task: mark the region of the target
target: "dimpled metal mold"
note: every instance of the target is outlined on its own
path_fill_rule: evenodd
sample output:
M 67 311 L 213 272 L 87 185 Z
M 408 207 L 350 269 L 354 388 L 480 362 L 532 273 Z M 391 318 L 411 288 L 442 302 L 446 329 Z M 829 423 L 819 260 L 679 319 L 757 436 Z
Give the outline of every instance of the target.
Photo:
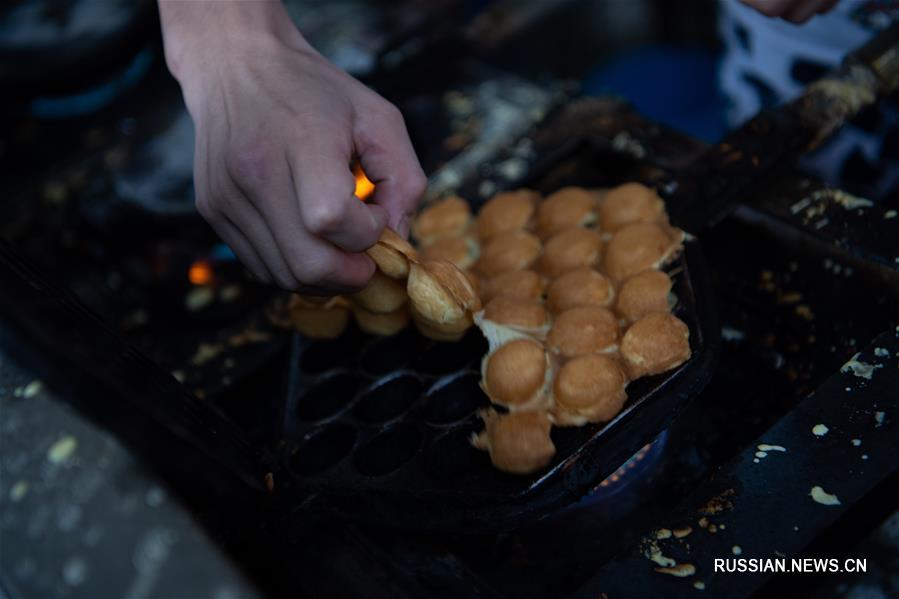
M 373 423 L 389 422 L 405 414 L 408 410 L 422 395 L 422 383 L 419 377 L 414 373 L 400 372 L 388 376 L 375 383 L 354 406 L 353 415 L 359 422 Z
M 487 454 L 470 447 L 469 438 L 483 427 L 477 412 L 490 404 L 480 386 L 480 362 L 487 344 L 475 327 L 458 343 L 443 343 L 424 338 L 411 328 L 389 338 L 370 337 L 352 328 L 335 342 L 294 338 L 292 379 L 285 413 L 286 471 L 293 484 L 316 497 L 320 506 L 347 516 L 416 527 L 452 529 L 504 527 L 514 521 L 510 513 L 521 517 L 563 497 L 575 499 L 619 465 L 668 424 L 680 403 L 704 384 L 709 367 L 709 351 L 705 352 L 710 325 L 698 317 L 694 273 L 703 266 L 695 242 L 687 242 L 684 254 L 669 266 L 677 303 L 672 311 L 690 327 L 693 357 L 673 371 L 640 379 L 628 385 L 628 400 L 622 412 L 609 424 L 553 428 L 552 437 L 558 452 L 548 468 L 531 476 L 511 476 L 494 469 Z M 330 369 L 323 361 L 332 360 Z
M 488 399 L 480 386 L 481 375 L 479 371 L 463 371 L 440 379 L 432 386 L 427 395 L 424 408 L 424 418 L 427 423 L 437 426 L 452 425 L 467 418 L 478 409 L 488 407 L 489 403 Z
M 305 440 L 295 448 L 291 455 L 291 468 L 298 473 L 305 476 L 313 476 L 332 467 L 346 457 L 351 452 L 356 441 L 357 434 L 353 427 L 343 424 L 336 424 L 311 432 Z
M 297 406 L 297 415 L 301 420 L 314 422 L 322 421 L 338 413 L 350 403 L 364 383 L 365 378 L 356 373 L 336 371 L 320 377 L 316 383 L 308 389 L 304 397 L 304 401 Z
M 475 412 L 490 403 L 477 384 L 480 359 L 486 350 L 486 343 L 477 329 L 473 328 L 457 343 L 438 342 L 424 338 L 411 327 L 392 337 L 373 337 L 360 332 L 352 325 L 338 340 L 311 340 L 296 336 L 294 340 L 294 370 L 285 412 L 285 437 L 288 441 L 290 459 L 286 460 L 286 470 L 306 484 L 329 486 L 339 481 L 371 481 L 378 478 L 415 475 L 432 445 L 450 429 L 465 425 L 473 431 L 479 421 Z M 353 443 L 330 441 L 337 429 L 343 442 L 349 436 L 345 431 L 352 430 Z M 312 451 L 328 454 L 319 458 L 302 457 Z

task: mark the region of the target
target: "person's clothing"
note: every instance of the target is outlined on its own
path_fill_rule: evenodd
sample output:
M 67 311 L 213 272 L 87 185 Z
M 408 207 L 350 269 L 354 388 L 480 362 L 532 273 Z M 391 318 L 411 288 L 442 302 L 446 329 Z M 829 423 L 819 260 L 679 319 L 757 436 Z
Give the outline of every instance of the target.
M 730 126 L 737 126 L 760 110 L 796 97 L 804 87 L 837 66 L 847 53 L 860 46 L 899 17 L 899 3 L 895 0 L 842 0 L 830 13 L 816 16 L 802 26 L 765 16 L 736 0 L 721 0 L 719 18 L 720 34 L 725 44 L 725 52 L 719 70 L 720 87 L 727 101 L 726 113 Z M 803 161 L 803 167 L 827 182 L 874 199 L 896 195 L 899 190 L 899 103 L 888 100 L 863 111 L 833 139 Z

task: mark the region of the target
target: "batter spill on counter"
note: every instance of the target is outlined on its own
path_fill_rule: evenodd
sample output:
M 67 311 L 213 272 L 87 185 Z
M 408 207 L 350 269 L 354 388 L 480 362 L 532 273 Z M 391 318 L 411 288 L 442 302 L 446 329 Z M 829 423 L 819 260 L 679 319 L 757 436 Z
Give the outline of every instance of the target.
M 457 197 L 446 197 L 426 207 L 411 228 L 418 250 L 389 229 L 367 253 L 379 267 L 367 289 L 345 297 L 325 299 L 293 296 L 288 308 L 292 327 L 308 337 L 333 338 L 343 333 L 351 313 L 362 330 L 377 335 L 394 335 L 412 322 L 424 336 L 443 341 L 459 340 L 474 323 L 481 331 L 490 346 L 481 365 L 481 386 L 495 407 L 480 412 L 486 427 L 470 440 L 475 447 L 487 451 L 496 469 L 515 474 L 529 474 L 548 466 L 556 452 L 550 434 L 553 426 L 580 426 L 611 421 L 625 406 L 627 383 L 641 377 L 665 372 L 684 363 L 691 356 L 688 327 L 673 314 L 672 280 L 661 268 L 681 253 L 684 233 L 669 224 L 664 202 L 651 188 L 638 183 L 627 183 L 608 190 L 566 187 L 544 198 L 531 189 L 498 193 L 474 217 L 467 202 Z

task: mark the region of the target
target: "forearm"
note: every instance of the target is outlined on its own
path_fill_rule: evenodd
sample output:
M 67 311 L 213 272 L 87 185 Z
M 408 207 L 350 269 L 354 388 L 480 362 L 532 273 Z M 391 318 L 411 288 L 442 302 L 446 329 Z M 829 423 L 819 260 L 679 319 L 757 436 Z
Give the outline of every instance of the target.
M 277 0 L 159 0 L 160 19 L 163 33 L 165 56 L 170 71 L 182 84 L 195 73 L 209 72 L 218 69 L 230 49 L 249 47 L 257 43 L 266 43 L 274 40 L 297 49 L 311 49 L 291 21 L 283 4 Z

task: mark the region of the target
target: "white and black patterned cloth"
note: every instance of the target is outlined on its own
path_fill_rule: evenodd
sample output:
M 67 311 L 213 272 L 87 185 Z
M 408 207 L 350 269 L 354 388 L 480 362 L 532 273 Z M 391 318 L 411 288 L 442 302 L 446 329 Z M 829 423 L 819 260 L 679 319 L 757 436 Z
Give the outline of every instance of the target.
M 728 103 L 727 116 L 730 126 L 736 126 L 762 109 L 796 97 L 804 87 L 838 65 L 846 53 L 860 46 L 899 17 L 899 0 L 842 0 L 830 13 L 816 16 L 802 26 L 765 16 L 735 0 L 720 0 L 720 32 L 726 48 L 719 71 L 720 87 Z M 804 159 L 802 167 L 827 182 L 870 198 L 899 204 L 899 103 L 895 96 L 863 111 L 826 145 Z

